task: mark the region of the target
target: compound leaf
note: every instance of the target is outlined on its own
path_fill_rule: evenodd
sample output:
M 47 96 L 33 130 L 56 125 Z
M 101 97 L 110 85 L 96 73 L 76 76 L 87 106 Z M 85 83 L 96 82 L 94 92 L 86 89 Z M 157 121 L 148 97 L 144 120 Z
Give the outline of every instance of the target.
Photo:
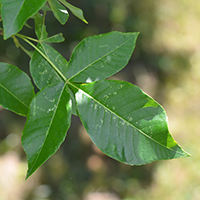
M 133 165 L 147 164 L 156 160 L 177 158 L 188 156 L 175 141 L 169 133 L 166 114 L 163 108 L 149 96 L 141 91 L 141 89 L 134 85 L 123 81 L 109 80 L 104 80 L 91 83 L 78 85 L 72 84 L 74 88 L 78 90 L 76 97 L 78 113 L 85 128 L 95 145 L 107 155 L 121 162 Z
M 69 81 L 78 82 L 85 82 L 88 80 L 92 81 L 104 79 L 111 76 L 119 71 L 126 66 L 130 58 L 135 47 L 137 36 L 138 38 L 138 33 L 128 33 L 114 32 L 110 32 L 110 33 L 94 36 L 86 38 L 81 42 L 77 46 L 72 53 L 68 66 L 68 72 L 67 77 Z
M 1 0 L 1 14 L 3 19 L 4 33 L 4 39 L 6 39 L 20 31 L 27 20 L 28 19 L 36 13 L 43 7 L 47 0 L 22 0 L 15 0 L 17 1 L 9 0 Z
M 56 83 L 46 87 L 38 93 L 32 101 L 30 105 L 30 109 L 25 127 L 23 131 L 22 140 L 22 144 L 25 151 L 27 155 L 28 163 L 28 167 L 27 178 L 40 166 L 51 156 L 58 150 L 60 146 L 63 142 L 66 136 L 66 133 L 71 123 L 71 112 L 72 108 L 70 95 L 69 90 L 66 84 L 62 83 Z
M 3 107 L 16 113 L 20 115 L 26 116 L 28 112 L 29 105 L 31 101 L 34 96 L 34 89 L 30 79 L 27 74 L 22 71 L 15 66 L 5 63 L 1 63 L 0 61 L 0 103 Z

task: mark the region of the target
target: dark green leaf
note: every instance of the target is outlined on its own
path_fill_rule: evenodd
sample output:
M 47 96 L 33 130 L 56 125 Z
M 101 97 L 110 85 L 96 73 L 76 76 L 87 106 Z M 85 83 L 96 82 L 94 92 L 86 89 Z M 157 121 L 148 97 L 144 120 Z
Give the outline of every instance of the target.
M 63 142 L 66 136 L 66 133 L 71 123 L 71 104 L 70 95 L 68 91 L 68 87 L 63 83 L 57 83 L 46 87 L 37 94 L 30 104 L 30 108 L 27 120 L 25 127 L 23 131 L 22 140 L 22 144 L 25 151 L 27 155 L 28 161 L 28 167 L 27 178 L 40 166 L 51 156 L 58 150 L 60 146 Z
M 59 43 L 64 41 L 65 39 L 62 34 L 63 33 L 58 33 L 60 34 L 57 34 L 43 40 L 43 42 L 52 43 Z
M 53 83 L 59 82 L 63 82 L 63 80 L 53 68 L 51 64 L 36 50 L 35 51 L 33 57 L 31 58 L 30 65 L 30 71 L 34 81 L 36 85 L 39 89 L 42 89 L 44 87 Z M 67 62 L 55 49 L 50 46 L 44 43 L 40 43 L 42 44 L 38 44 L 38 47 L 53 64 L 54 64 L 58 71 L 66 77 L 67 71 Z
M 83 15 L 83 11 L 80 9 L 72 5 L 64 0 L 59 0 L 62 4 L 66 6 L 75 16 L 87 24 L 88 24 L 88 23 L 84 17 Z
M 141 89 L 134 85 L 123 81 L 109 80 L 104 80 L 87 84 L 77 85 L 73 87 L 80 90 L 76 94 L 77 108 L 82 122 L 86 130 L 97 147 L 109 156 L 121 162 L 133 165 L 137 165 L 146 164 L 155 161 L 155 160 L 176 158 L 188 156 L 174 140 L 170 134 L 168 129 L 167 118 L 164 109 L 156 102 L 146 94 L 141 91 Z
M 64 25 L 67 21 L 69 16 L 68 12 L 64 6 L 60 4 L 57 0 L 48 0 L 50 6 L 54 15 L 61 24 Z
M 22 115 L 26 116 L 28 112 L 28 108 L 31 101 L 34 96 L 34 89 L 31 83 L 30 79 L 27 74 L 26 74 L 15 66 L 5 63 L 0 63 L 0 103 L 3 107 L 12 111 L 20 115 Z
M 126 66 L 130 58 L 135 47 L 137 36 L 138 38 L 138 33 L 130 33 L 113 32 L 109 33 L 95 36 L 89 37 L 85 39 L 81 42 L 77 46 L 72 53 L 68 66 L 68 72 L 67 77 L 70 81 L 77 82 L 85 82 L 88 80 L 92 81 L 104 79 L 113 75 Z
M 2 10 L 2 14 L 4 30 L 4 39 L 6 39 L 20 31 L 27 20 L 28 19 L 36 13 L 43 7 L 47 0 L 22 0 L 14 0 L 16 1 L 10 0 L 1 0 L 2 5 L 1 12 Z

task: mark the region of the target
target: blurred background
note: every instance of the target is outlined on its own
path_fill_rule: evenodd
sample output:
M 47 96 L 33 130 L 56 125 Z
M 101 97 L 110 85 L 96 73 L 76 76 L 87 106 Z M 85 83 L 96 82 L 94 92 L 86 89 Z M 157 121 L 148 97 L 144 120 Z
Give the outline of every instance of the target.
M 89 24 L 85 24 L 71 14 L 67 24 L 62 27 L 56 20 L 51 13 L 47 13 L 47 29 L 50 35 L 62 32 L 66 38 L 65 42 L 53 46 L 68 60 L 73 49 L 84 37 L 116 30 L 124 32 L 130 32 L 139 31 L 140 33 L 134 53 L 127 67 L 117 74 L 113 78 L 129 81 L 139 86 L 161 104 L 166 110 L 169 120 L 169 129 L 176 141 L 188 152 L 193 155 L 191 157 L 166 161 L 159 161 L 143 166 L 129 166 L 113 160 L 102 154 L 91 142 L 77 117 L 72 116 L 72 124 L 65 141 L 57 153 L 52 157 L 27 180 L 25 178 L 27 168 L 26 157 L 22 148 L 20 139 L 25 122 L 25 118 L 16 115 L 0 107 L 0 200 L 145 200 L 150 199 L 161 200 L 200 200 L 200 150 L 199 146 L 200 124 L 200 2 L 193 0 L 189 1 L 183 0 L 145 0 L 141 1 L 135 0 L 68 0 L 74 5 L 82 9 Z M 4 40 L 0 36 L 0 62 L 7 62 L 17 66 L 29 74 L 29 57 L 14 45 L 12 39 Z M 21 32 L 35 38 L 34 31 L 25 27 Z M 28 23 L 33 27 L 33 21 L 29 19 Z

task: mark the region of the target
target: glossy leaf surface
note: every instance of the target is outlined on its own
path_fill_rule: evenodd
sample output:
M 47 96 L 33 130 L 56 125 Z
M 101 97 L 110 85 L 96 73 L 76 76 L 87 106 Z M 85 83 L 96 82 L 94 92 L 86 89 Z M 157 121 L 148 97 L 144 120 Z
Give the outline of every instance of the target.
M 27 74 L 22 71 L 16 67 L 12 65 L 5 63 L 1 63 L 0 61 L 0 103 L 3 107 L 16 113 L 20 115 L 26 116 L 28 112 L 28 108 L 31 101 L 34 96 L 34 89 L 32 85 L 31 81 Z
M 23 133 L 22 142 L 28 158 L 28 168 L 27 178 L 52 155 L 56 152 L 66 136 L 66 132 L 70 125 L 71 113 L 79 116 L 86 130 L 95 144 L 107 155 L 121 162 L 133 165 L 147 164 L 156 160 L 177 158 L 189 156 L 181 148 L 172 137 L 169 132 L 166 114 L 162 107 L 138 87 L 129 83 L 123 81 L 109 80 L 103 80 L 90 83 L 85 82 L 108 78 L 123 68 L 128 62 L 134 49 L 138 33 L 130 33 L 112 32 L 110 33 L 89 37 L 83 40 L 74 50 L 70 59 L 69 63 L 55 50 L 50 46 L 44 43 L 50 38 L 46 38 L 38 44 L 30 63 L 30 68 L 31 74 L 36 85 L 41 90 L 32 101 L 30 105 L 30 109 L 26 125 Z M 39 28 L 38 34 L 42 33 Z
M 22 140 L 22 144 L 25 151 L 27 155 L 28 161 L 28 167 L 27 178 L 41 165 L 52 155 L 56 152 L 64 140 L 66 136 L 67 131 L 70 126 L 71 122 L 71 103 L 70 96 L 68 91 L 68 87 L 63 83 L 57 83 L 46 87 L 38 93 L 32 101 L 30 105 L 30 109 L 25 127 L 23 131 Z
M 74 6 L 64 0 L 59 0 L 62 4 L 66 6 L 75 16 L 87 24 L 88 23 L 84 17 L 83 15 L 83 11 L 81 9 Z
M 16 1 L 10 0 L 1 0 L 2 5 L 1 12 L 3 20 L 4 32 L 4 39 L 6 39 L 20 31 L 27 20 L 28 19 L 36 13 L 43 7 L 47 0 L 22 0 L 14 0 Z
M 64 6 L 60 4 L 57 0 L 48 0 L 50 6 L 54 15 L 61 24 L 64 25 L 67 21 L 69 16 L 68 12 Z
M 109 156 L 121 162 L 133 165 L 137 165 L 146 164 L 155 161 L 155 160 L 176 158 L 188 156 L 174 140 L 168 130 L 167 118 L 164 109 L 150 97 L 144 93 L 136 86 L 123 81 L 109 80 L 104 80 L 86 84 L 78 85 L 74 86 L 80 90 L 76 93 L 77 108 L 82 122 L 86 130 L 97 147 Z
M 41 55 L 36 49 L 31 59 L 30 64 L 30 71 L 34 81 L 37 87 L 40 89 L 50 84 L 58 82 L 63 82 L 63 80 L 59 75 L 54 69 L 48 60 Z M 42 44 L 38 44 L 38 47 L 44 54 L 55 66 L 58 71 L 66 77 L 67 75 L 67 66 L 68 62 L 63 58 L 61 54 L 56 51 L 55 49 L 48 45 L 44 43 L 40 43 Z
M 128 33 L 114 32 L 110 32 L 110 33 L 94 36 L 86 38 L 81 42 L 77 46 L 72 53 L 68 66 L 68 70 L 67 77 L 70 81 L 77 82 L 85 82 L 88 80 L 92 81 L 104 79 L 111 76 L 119 71 L 126 66 L 130 58 L 135 47 L 137 36 L 138 38 L 138 33 Z

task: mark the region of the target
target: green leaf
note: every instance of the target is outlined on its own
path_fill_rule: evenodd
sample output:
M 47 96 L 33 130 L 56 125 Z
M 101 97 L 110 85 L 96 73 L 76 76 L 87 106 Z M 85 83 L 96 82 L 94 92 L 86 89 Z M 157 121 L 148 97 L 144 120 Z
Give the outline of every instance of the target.
M 62 33 L 58 33 L 60 34 L 57 34 L 45 39 L 43 39 L 43 42 L 52 43 L 59 43 L 64 41 L 66 39 L 64 38 Z
M 42 44 L 38 44 L 38 49 L 42 51 L 47 58 L 47 59 L 42 56 L 36 49 L 31 59 L 30 64 L 30 71 L 33 78 L 34 82 L 39 89 L 41 89 L 46 86 L 52 84 L 52 83 L 63 82 L 63 80 L 59 75 L 54 69 L 52 66 L 53 63 L 54 64 L 57 70 L 66 77 L 67 71 L 67 66 L 68 62 L 63 58 L 61 54 L 60 54 L 50 46 L 44 43 L 40 43 Z M 50 63 L 51 61 L 52 63 L 51 65 Z
M 34 17 L 35 23 L 35 32 L 37 36 L 37 38 L 41 41 L 47 38 L 48 34 L 46 30 L 46 27 L 44 23 L 45 23 L 45 12 L 43 16 L 42 17 L 40 13 L 36 13 Z
M 88 23 L 84 17 L 83 15 L 83 11 L 80 9 L 72 5 L 64 0 L 59 0 L 62 4 L 66 6 L 75 16 L 87 24 L 88 24 Z
M 65 40 L 62 34 L 62 33 L 57 34 L 50 37 L 48 37 L 48 34 L 46 30 L 45 21 L 45 12 L 42 17 L 40 14 L 41 13 L 37 13 L 34 17 L 35 23 L 35 32 L 40 42 L 58 43 L 63 42 Z
M 75 94 L 78 90 L 74 88 L 71 88 L 69 84 L 70 91 L 69 89 L 69 92 L 71 97 L 72 103 L 72 114 L 76 116 L 78 116 L 77 107 L 75 98 Z
M 60 4 L 57 0 L 48 0 L 49 4 L 56 19 L 63 25 L 67 22 L 69 16 L 68 12 L 64 6 Z
M 51 9 L 48 4 L 46 4 L 40 9 L 46 12 L 47 11 L 51 11 Z
M 167 118 L 164 109 L 156 102 L 139 88 L 136 86 L 123 81 L 109 80 L 104 80 L 86 84 L 77 85 L 72 84 L 75 88 L 80 90 L 76 93 L 77 108 L 82 122 L 91 139 L 98 148 L 107 155 L 121 162 L 133 165 L 140 165 L 149 163 L 157 160 L 184 157 L 188 156 L 174 140 L 170 134 L 168 129 Z
M 71 104 L 70 95 L 68 91 L 68 87 L 63 83 L 57 83 L 46 87 L 37 94 L 30 104 L 30 108 L 27 120 L 25 127 L 23 131 L 22 140 L 22 144 L 25 151 L 27 155 L 28 161 L 28 167 L 27 178 L 40 166 L 51 156 L 58 150 L 60 146 L 63 142 L 66 136 L 66 133 L 71 123 Z
M 1 63 L 0 61 L 0 103 L 3 107 L 16 113 L 20 115 L 26 116 L 28 112 L 29 105 L 31 101 L 34 96 L 34 89 L 31 83 L 30 79 L 27 74 L 26 74 L 15 66 L 5 63 Z
M 86 38 L 81 42 L 77 46 L 72 53 L 68 66 L 68 72 L 67 77 L 70 81 L 77 82 L 85 82 L 88 80 L 92 81 L 104 79 L 111 76 L 119 71 L 126 66 L 130 58 L 135 47 L 137 36 L 138 38 L 138 33 L 128 33 L 114 32 L 110 32 L 110 33 L 94 36 Z
M 27 20 L 28 19 L 36 13 L 43 7 L 47 0 L 22 0 L 14 0 L 16 1 L 10 0 L 1 0 L 2 5 L 1 12 L 2 10 L 2 14 L 4 30 L 4 39 L 6 39 L 20 31 Z

